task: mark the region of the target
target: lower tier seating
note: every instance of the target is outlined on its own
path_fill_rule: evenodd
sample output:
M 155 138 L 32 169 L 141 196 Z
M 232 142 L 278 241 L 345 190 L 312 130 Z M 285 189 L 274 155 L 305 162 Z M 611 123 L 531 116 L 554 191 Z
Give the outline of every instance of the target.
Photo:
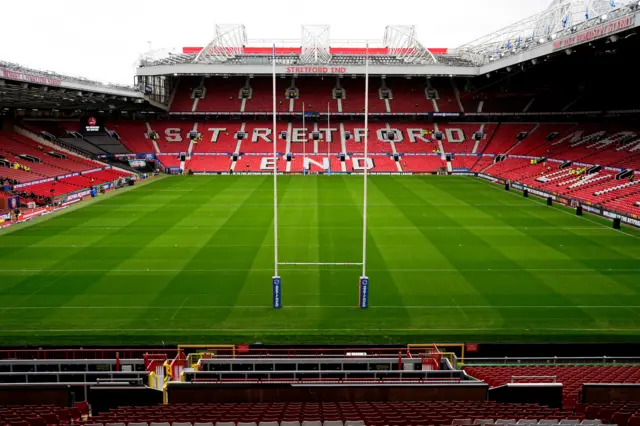
M 122 424 L 141 426 L 148 424 L 155 426 L 171 423 L 175 426 L 186 426 L 185 422 L 197 426 L 225 425 L 254 426 L 258 424 L 262 426 L 300 426 L 314 426 L 371 425 L 375 426 L 394 425 L 527 425 L 593 425 L 600 424 L 600 420 L 592 421 L 584 421 L 584 415 L 575 415 L 573 411 L 565 411 L 535 404 L 502 404 L 494 402 L 358 402 L 324 403 L 226 403 L 198 404 L 172 404 L 150 407 L 120 407 L 91 418 L 92 424 L 100 423 L 105 425 Z
M 518 366 L 511 367 L 493 366 L 486 367 L 466 367 L 465 371 L 471 376 L 481 380 L 493 387 L 510 383 L 513 376 L 529 376 L 526 382 L 550 382 L 554 376 L 556 381 L 562 383 L 564 388 L 564 407 L 575 406 L 578 393 L 584 383 L 640 383 L 640 366 Z

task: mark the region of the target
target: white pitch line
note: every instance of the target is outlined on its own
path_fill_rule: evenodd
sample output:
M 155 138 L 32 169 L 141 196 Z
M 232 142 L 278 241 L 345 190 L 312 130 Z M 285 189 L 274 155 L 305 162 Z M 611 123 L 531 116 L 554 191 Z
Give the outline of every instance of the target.
M 440 273 L 475 272 L 488 272 L 492 273 L 513 272 L 573 272 L 577 273 L 586 272 L 640 272 L 640 268 L 470 268 L 472 269 L 464 268 L 459 269 L 453 268 L 389 268 L 387 269 L 368 269 L 372 272 L 429 272 Z M 0 269 L 0 274 L 33 273 L 45 273 L 49 272 L 72 273 L 103 273 L 107 272 L 120 273 L 174 273 L 178 272 L 191 273 L 232 272 L 259 272 L 272 271 L 272 268 L 240 268 L 230 269 L 226 268 L 214 269 L 156 269 L 152 268 L 130 269 L 48 269 L 44 268 L 42 269 Z M 286 272 L 291 272 L 298 271 L 302 272 L 311 270 L 313 268 L 286 268 Z M 309 266 L 316 266 L 316 264 L 308 265 Z
M 435 332 L 500 332 L 508 334 L 515 332 L 525 334 L 532 331 L 537 332 L 630 332 L 637 333 L 637 328 L 544 328 L 536 327 L 532 329 L 486 328 L 434 328 L 430 327 L 424 328 L 300 328 L 294 329 L 290 328 L 242 329 L 226 329 L 214 327 L 210 330 L 201 326 L 200 328 L 174 328 L 170 329 L 158 328 L 101 328 L 79 329 L 24 329 L 2 330 L 0 334 L 31 333 L 41 334 L 52 333 L 81 333 L 114 332 L 120 333 L 127 332 L 205 332 L 210 331 L 228 333 L 264 333 L 269 334 L 285 332 L 289 333 L 312 332 L 345 332 L 352 333 L 357 332 L 361 333 L 376 332 L 417 332 L 429 334 Z
M 251 231 L 257 229 L 264 229 L 264 226 L 251 226 L 250 224 L 241 226 L 213 225 L 179 225 L 167 227 L 168 226 L 135 226 L 131 227 L 124 225 L 116 227 L 94 226 L 77 226 L 74 230 L 81 231 L 88 229 L 98 229 L 103 230 L 108 229 L 119 230 L 123 229 L 132 230 L 151 230 L 158 229 L 162 230 L 197 229 L 207 229 L 216 230 L 223 227 L 226 229 L 237 229 Z M 462 229 L 471 230 L 511 230 L 516 231 L 518 229 L 506 224 L 502 226 L 424 226 L 420 225 L 414 226 L 377 226 L 373 225 L 368 227 L 369 229 L 382 230 L 413 230 L 417 229 L 434 230 L 458 230 Z M 316 226 L 283 225 L 280 229 L 309 230 L 325 229 L 342 230 L 361 229 L 355 226 L 331 225 L 325 226 L 320 225 Z M 587 227 L 541 226 L 531 226 L 524 229 L 539 230 L 600 230 L 604 229 L 609 230 L 609 228 L 600 226 L 594 227 Z M 53 227 L 47 226 L 46 229 L 53 230 L 68 230 L 68 227 Z
M 57 277 L 48 283 L 41 287 L 40 287 L 27 296 L 23 298 L 10 307 L 3 308 L 4 311 L 6 311 L 14 308 L 25 301 L 34 296 L 41 291 L 46 288 L 49 287 L 67 275 L 67 273 L 63 273 L 63 274 Z
M 570 305 L 566 306 L 554 305 L 548 306 L 506 305 L 397 305 L 372 305 L 369 309 L 416 309 L 435 310 L 460 308 L 463 309 L 551 309 L 639 309 L 640 305 Z M 0 308 L 6 310 L 47 310 L 51 309 L 74 310 L 137 310 L 142 309 L 147 310 L 167 310 L 176 308 L 176 306 L 10 306 L 12 307 Z M 185 306 L 183 301 L 183 305 L 179 306 L 171 319 L 181 310 L 234 309 L 265 309 L 270 310 L 274 308 L 270 305 L 223 305 L 201 306 Z M 330 309 L 360 309 L 357 305 L 338 305 L 334 306 L 328 305 L 285 305 L 282 309 L 321 309 L 325 308 Z
M 174 313 L 171 318 L 170 320 L 173 320 L 178 313 L 184 306 L 184 305 L 187 301 L 189 297 L 190 296 L 186 296 L 182 303 Z
M 529 203 L 513 204 L 499 204 L 469 203 L 467 204 L 428 204 L 429 207 L 454 207 L 467 208 L 468 206 L 483 207 L 540 207 Z M 193 203 L 179 203 L 180 208 L 187 206 L 210 207 L 272 207 L 274 204 L 256 203 L 211 203 L 207 204 Z M 299 204 L 295 203 L 279 204 L 279 206 L 288 207 L 306 207 L 329 206 L 344 207 L 361 206 L 360 204 L 354 203 L 315 203 L 311 202 L 309 203 Z M 115 210 L 122 210 L 127 207 L 167 207 L 167 204 L 156 204 L 151 203 L 147 204 L 135 204 L 107 205 L 100 205 L 96 204 L 95 207 L 104 208 L 112 208 Z M 376 207 L 425 207 L 425 203 L 377 203 L 368 205 Z

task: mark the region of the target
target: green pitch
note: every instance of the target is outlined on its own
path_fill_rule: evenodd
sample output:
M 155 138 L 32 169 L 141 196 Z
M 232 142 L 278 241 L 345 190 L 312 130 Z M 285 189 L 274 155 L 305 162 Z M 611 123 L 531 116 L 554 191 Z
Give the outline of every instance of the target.
M 372 176 L 369 181 L 367 274 L 370 278 L 370 309 L 357 309 L 359 266 L 281 266 L 283 310 L 270 308 L 274 254 L 272 177 L 255 176 L 195 176 L 162 179 L 27 226 L 22 226 L 0 236 L 0 342 L 4 344 L 34 344 L 269 343 L 424 343 L 438 341 L 570 341 L 635 340 L 640 329 L 640 232 L 627 228 L 620 232 L 611 229 L 609 223 L 591 216 L 575 217 L 570 211 L 548 206 L 475 178 L 434 176 Z M 362 257 L 362 176 L 295 176 L 279 178 L 279 226 L 280 260 L 284 262 L 360 262 Z

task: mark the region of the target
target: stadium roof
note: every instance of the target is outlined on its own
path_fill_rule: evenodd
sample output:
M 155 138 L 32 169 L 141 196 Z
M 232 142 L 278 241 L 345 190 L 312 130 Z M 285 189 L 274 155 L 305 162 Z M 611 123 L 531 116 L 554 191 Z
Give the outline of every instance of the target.
M 68 76 L 48 71 L 35 70 L 13 63 L 0 61 L 0 105 L 4 108 L 36 108 L 59 109 L 103 109 L 126 108 L 137 109 L 148 101 L 141 92 L 130 86 L 106 84 L 78 77 Z
M 626 15 L 638 9 L 638 0 L 553 0 L 550 6 L 543 11 L 457 48 L 458 53 L 478 65 L 482 65 L 502 58 L 506 55 L 512 55 L 536 46 L 552 42 L 567 35 L 600 25 Z
M 248 40 L 244 25 L 217 26 L 215 36 L 204 48 L 186 48 L 181 52 L 158 50 L 140 56 L 138 76 L 165 75 L 249 74 L 270 74 L 274 53 L 277 74 L 364 74 L 365 57 L 369 57 L 370 73 L 382 75 L 447 75 L 470 76 L 479 75 L 589 42 L 637 27 L 636 17 L 640 7 L 639 0 L 554 0 L 546 10 L 481 38 L 453 49 L 428 49 L 419 42 L 414 26 L 387 26 L 382 40 L 331 40 L 328 26 L 303 26 L 300 40 Z

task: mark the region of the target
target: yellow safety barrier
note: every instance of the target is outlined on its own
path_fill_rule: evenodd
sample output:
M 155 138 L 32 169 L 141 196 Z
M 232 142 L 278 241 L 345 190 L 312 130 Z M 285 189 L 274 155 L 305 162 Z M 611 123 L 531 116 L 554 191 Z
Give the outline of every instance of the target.
M 158 377 L 156 373 L 154 372 L 150 372 L 149 375 L 149 379 L 148 386 L 153 389 L 157 389 L 157 383 Z

